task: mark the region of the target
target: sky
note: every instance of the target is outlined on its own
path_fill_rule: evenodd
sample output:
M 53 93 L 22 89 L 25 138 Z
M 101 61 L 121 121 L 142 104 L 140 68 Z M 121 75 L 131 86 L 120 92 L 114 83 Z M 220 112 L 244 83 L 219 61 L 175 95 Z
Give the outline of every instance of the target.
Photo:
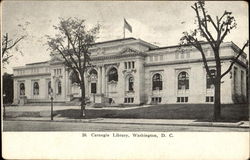
M 28 63 L 32 63 L 50 60 L 48 47 L 46 43 L 45 35 L 55 35 L 53 25 L 57 25 L 60 17 L 66 18 L 73 17 L 81 18 L 86 20 L 86 26 L 91 27 L 97 24 L 101 25 L 99 36 L 97 42 L 123 38 L 123 18 L 126 18 L 127 22 L 132 26 L 133 32 L 126 31 L 126 37 L 133 37 L 141 39 L 159 46 L 167 46 L 179 44 L 182 32 L 191 30 L 195 27 L 194 23 L 195 15 L 191 7 L 195 1 L 153 1 L 108 1 L 104 2 L 98 1 L 94 2 L 88 1 L 5 1 L 2 5 L 2 32 L 8 34 L 13 37 L 17 37 L 23 34 L 28 35 L 25 39 L 19 43 L 19 49 L 24 53 L 22 55 L 13 50 L 14 56 L 4 70 L 5 72 L 12 73 L 12 67 L 22 66 Z M 249 39 L 248 12 L 248 3 L 243 1 L 224 1 L 212 2 L 206 2 L 206 7 L 209 13 L 212 17 L 219 16 L 226 10 L 232 12 L 235 17 L 238 26 L 226 37 L 225 41 L 232 41 L 241 48 L 246 40 Z M 25 31 L 21 28 L 25 25 Z

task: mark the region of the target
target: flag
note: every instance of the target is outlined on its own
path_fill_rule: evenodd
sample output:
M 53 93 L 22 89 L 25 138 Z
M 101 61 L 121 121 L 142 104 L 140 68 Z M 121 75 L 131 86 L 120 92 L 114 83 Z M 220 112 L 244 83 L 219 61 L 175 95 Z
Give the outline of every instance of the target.
M 132 29 L 131 25 L 127 22 L 125 18 L 124 19 L 124 28 L 125 28 L 131 32 L 132 34 Z

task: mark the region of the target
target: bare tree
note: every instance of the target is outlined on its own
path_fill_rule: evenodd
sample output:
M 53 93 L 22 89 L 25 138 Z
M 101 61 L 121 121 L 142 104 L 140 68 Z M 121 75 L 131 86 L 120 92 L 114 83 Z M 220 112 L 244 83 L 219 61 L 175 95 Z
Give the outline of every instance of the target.
M 59 18 L 60 21 L 58 25 L 53 27 L 58 33 L 53 37 L 47 36 L 48 41 L 48 45 L 52 52 L 50 53 L 53 55 L 59 54 L 64 59 L 64 63 L 68 68 L 72 70 L 76 78 L 76 81 L 79 83 L 81 91 L 81 117 L 85 117 L 85 86 L 84 75 L 86 68 L 90 61 L 90 54 L 89 49 L 95 41 L 97 37 L 99 30 L 99 25 L 94 27 L 89 30 L 86 29 L 85 20 L 76 18 L 69 18 L 67 19 Z
M 3 65 L 10 62 L 9 61 L 9 60 L 12 56 L 13 58 L 13 52 L 11 52 L 12 49 L 16 47 L 16 51 L 18 50 L 17 45 L 18 43 L 26 37 L 26 35 L 21 36 L 15 39 L 15 40 L 9 37 L 7 32 L 4 36 L 3 34 L 2 41 L 2 61 Z
M 221 80 L 224 76 L 230 72 L 234 64 L 243 53 L 244 49 L 248 46 L 248 40 L 244 45 L 238 54 L 238 55 L 231 59 L 231 63 L 228 69 L 223 73 L 222 73 L 221 69 L 220 46 L 224 40 L 227 35 L 229 34 L 232 29 L 236 28 L 236 22 L 234 17 L 231 12 L 226 11 L 219 17 L 213 18 L 210 16 L 205 8 L 205 1 L 198 1 L 191 7 L 195 12 L 196 16 L 196 20 L 197 28 L 190 32 L 183 32 L 184 36 L 181 39 L 181 44 L 189 44 L 193 46 L 201 53 L 206 72 L 209 77 L 214 85 L 215 92 L 214 93 L 214 121 L 219 120 L 221 116 Z M 212 49 L 214 54 L 215 61 L 216 67 L 216 72 L 215 76 L 212 75 L 208 65 L 206 56 L 202 47 L 202 41 L 206 41 Z

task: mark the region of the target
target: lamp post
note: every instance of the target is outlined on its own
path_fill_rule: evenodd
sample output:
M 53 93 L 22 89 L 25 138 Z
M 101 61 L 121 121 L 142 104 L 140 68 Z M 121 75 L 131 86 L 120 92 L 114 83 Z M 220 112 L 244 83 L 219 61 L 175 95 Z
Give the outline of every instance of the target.
M 51 103 L 51 119 L 53 122 L 53 89 L 51 89 L 50 93 L 51 99 L 50 97 Z
M 3 93 L 3 118 L 5 121 L 6 117 L 5 104 L 5 99 L 6 95 L 7 94 Z

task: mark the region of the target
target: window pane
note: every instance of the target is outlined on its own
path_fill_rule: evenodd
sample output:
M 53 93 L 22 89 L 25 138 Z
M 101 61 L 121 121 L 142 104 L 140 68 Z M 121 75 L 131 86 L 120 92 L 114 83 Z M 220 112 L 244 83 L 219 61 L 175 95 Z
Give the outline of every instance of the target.
M 96 93 L 96 83 L 91 83 L 91 93 Z
M 129 91 L 133 91 L 134 90 L 133 86 L 134 88 L 134 84 L 133 80 L 134 82 L 133 77 L 130 77 L 129 80 L 128 84 L 129 82 L 129 87 L 128 85 L 129 89 L 128 87 Z
M 216 72 L 217 71 L 213 69 L 211 70 L 210 71 L 212 77 L 211 79 L 207 73 L 207 87 L 206 85 L 207 89 L 213 88 L 213 85 L 212 78 L 215 78 Z
M 206 97 L 206 102 L 209 102 L 209 97 Z
M 51 93 L 51 81 L 49 81 L 48 84 L 48 95 L 52 94 Z
M 20 95 L 25 95 L 25 87 L 24 83 L 21 83 L 20 86 Z
M 131 66 L 131 62 L 128 62 L 128 67 L 130 70 Z
M 34 82 L 33 87 L 33 95 L 39 95 L 39 86 L 38 82 Z
M 60 96 L 61 92 L 61 82 L 59 80 L 58 85 L 58 93 Z
M 162 90 L 162 79 L 161 75 L 157 73 L 157 74 L 154 75 L 152 80 L 153 82 L 152 81 L 153 87 L 152 89 L 155 90 Z
M 177 97 L 177 102 L 180 102 L 180 97 Z
M 181 97 L 181 102 L 184 102 L 184 97 Z
M 109 72 L 108 76 L 108 80 L 109 82 L 112 81 L 118 81 L 118 76 L 117 69 L 116 68 L 112 68 Z
M 211 97 L 210 100 L 212 102 L 214 102 L 214 97 Z
M 178 89 L 181 90 L 189 89 L 189 74 L 188 76 L 187 72 L 181 72 L 178 76 Z

